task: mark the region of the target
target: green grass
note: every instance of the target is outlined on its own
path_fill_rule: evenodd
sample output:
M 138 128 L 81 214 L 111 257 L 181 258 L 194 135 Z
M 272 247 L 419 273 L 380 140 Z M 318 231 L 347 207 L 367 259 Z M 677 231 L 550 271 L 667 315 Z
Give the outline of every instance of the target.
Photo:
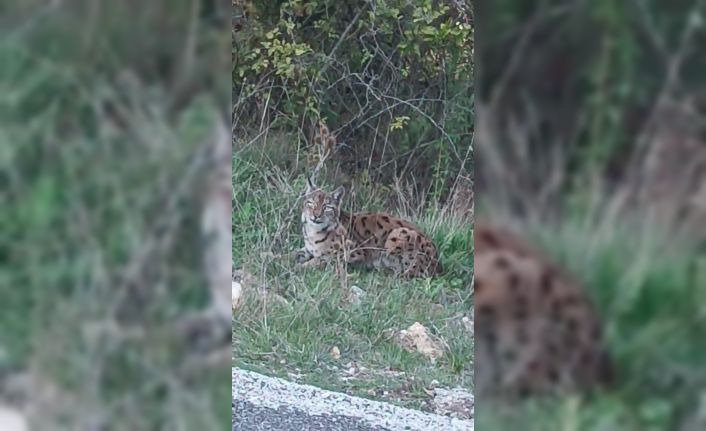
M 298 196 L 305 187 L 305 174 L 286 172 L 241 141 L 236 143 L 234 162 L 233 256 L 235 269 L 246 272 L 244 306 L 235 314 L 233 327 L 234 357 L 236 366 L 352 394 L 391 401 L 410 407 L 428 408 L 429 397 L 425 392 L 435 379 L 442 386 L 472 388 L 472 341 L 461 320 L 463 316 L 470 316 L 471 304 L 472 240 L 470 223 L 447 216 L 443 208 L 430 204 L 407 207 L 403 214 L 429 233 L 440 248 L 445 274 L 439 278 L 401 281 L 383 272 L 369 272 L 349 269 L 348 285 L 362 288 L 367 293 L 357 305 L 346 302 L 347 290 L 332 268 L 303 270 L 295 266 L 290 253 L 303 245 L 299 225 L 301 202 Z M 447 347 L 445 355 L 435 364 L 418 354 L 405 351 L 391 339 L 391 332 L 407 328 L 417 320 L 443 340 Z M 390 190 L 362 185 L 356 191 L 354 199 L 346 199 L 344 205 L 355 210 L 383 210 Z M 329 353 L 335 345 L 341 352 L 341 359 L 334 359 Z M 349 368 L 356 368 L 354 375 L 348 373 Z M 324 184 L 327 189 L 335 184 Z
M 185 429 L 224 429 L 231 420 L 226 408 L 230 390 L 225 377 L 226 367 L 186 370 L 185 362 L 195 356 L 174 328 L 179 319 L 202 307 L 208 299 L 197 246 L 200 182 L 203 172 L 191 170 L 199 147 L 211 130 L 218 106 L 206 92 L 171 113 L 164 97 L 169 88 L 161 82 L 144 83 L 136 73 L 128 86 L 118 80 L 116 72 L 95 69 L 66 52 L 75 50 L 71 35 L 50 31 L 62 18 L 75 17 L 72 9 L 62 9 L 61 14 L 26 19 L 35 23 L 2 38 L 0 45 L 0 285 L 0 397 L 5 402 L 5 383 L 25 372 L 44 384 L 23 388 L 42 417 L 29 417 L 33 429 L 76 429 L 99 428 L 109 430 Z M 113 15 L 115 26 L 130 18 Z M 131 65 L 123 63 L 120 71 L 125 72 Z M 53 390 L 56 398 L 47 400 Z
M 619 383 L 606 392 L 589 397 L 574 397 L 536 401 L 504 413 L 502 409 L 488 408 L 484 400 L 477 400 L 477 425 L 479 429 L 500 430 L 577 430 L 585 431 L 612 430 L 676 430 L 685 418 L 696 413 L 706 393 L 706 282 L 706 257 L 698 255 L 679 243 L 669 242 L 655 230 L 627 220 L 606 221 L 597 226 L 586 226 L 569 221 L 555 229 L 541 228 L 531 230 L 542 245 L 576 274 L 596 300 L 605 319 L 608 348 L 617 361 Z

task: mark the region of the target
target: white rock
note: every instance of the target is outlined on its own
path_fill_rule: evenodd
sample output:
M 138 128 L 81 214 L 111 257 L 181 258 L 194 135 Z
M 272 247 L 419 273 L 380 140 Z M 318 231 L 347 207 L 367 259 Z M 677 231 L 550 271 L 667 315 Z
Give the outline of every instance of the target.
M 440 340 L 430 334 L 427 328 L 422 325 L 418 322 L 416 322 L 405 330 L 402 330 L 397 333 L 397 342 L 405 349 L 411 352 L 418 352 L 430 359 L 433 364 L 437 359 L 443 356 L 444 348 Z
M 27 421 L 24 415 L 18 411 L 9 407 L 4 406 L 0 406 L 0 430 L 5 431 L 28 431 L 29 429 Z
M 361 302 L 366 296 L 368 293 L 356 285 L 350 287 L 348 294 L 348 302 L 353 305 L 360 305 Z
M 238 308 L 242 301 L 242 285 L 238 282 L 232 281 L 232 309 L 234 310 Z

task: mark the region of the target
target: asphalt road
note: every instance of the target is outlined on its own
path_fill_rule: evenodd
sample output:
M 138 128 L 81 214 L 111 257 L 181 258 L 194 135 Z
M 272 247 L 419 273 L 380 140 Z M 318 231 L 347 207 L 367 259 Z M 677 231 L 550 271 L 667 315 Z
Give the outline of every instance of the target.
M 272 430 L 285 431 L 306 431 L 310 430 L 333 431 L 388 431 L 390 428 L 372 427 L 362 420 L 344 416 L 322 415 L 311 415 L 304 411 L 290 407 L 271 408 L 258 406 L 244 401 L 236 401 L 233 406 L 233 431 L 268 431 Z
M 310 430 L 343 431 L 474 431 L 473 421 L 454 419 L 447 417 L 394 406 L 389 404 L 341 394 L 237 369 L 232 369 L 232 431 L 306 431 Z

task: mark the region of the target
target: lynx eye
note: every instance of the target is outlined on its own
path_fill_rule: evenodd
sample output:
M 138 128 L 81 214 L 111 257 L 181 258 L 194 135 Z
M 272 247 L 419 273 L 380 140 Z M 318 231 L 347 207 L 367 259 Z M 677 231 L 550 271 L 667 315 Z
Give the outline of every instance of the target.
M 310 208 L 313 208 L 315 206 L 314 202 L 310 201 L 308 201 L 307 203 L 306 201 L 306 206 Z

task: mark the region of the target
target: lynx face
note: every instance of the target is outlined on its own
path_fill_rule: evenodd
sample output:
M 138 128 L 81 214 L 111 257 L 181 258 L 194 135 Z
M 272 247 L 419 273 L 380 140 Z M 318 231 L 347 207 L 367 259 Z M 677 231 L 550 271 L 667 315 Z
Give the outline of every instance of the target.
M 507 231 L 476 223 L 474 268 L 476 380 L 476 389 L 479 393 L 518 397 L 534 394 L 586 388 L 609 383 L 612 378 L 611 361 L 602 346 L 602 334 L 601 321 L 589 298 L 576 281 L 540 252 Z
M 385 268 L 402 277 L 425 277 L 440 273 L 441 267 L 436 248 L 428 236 L 410 222 L 384 213 L 347 213 L 340 210 L 341 200 L 346 190 L 341 186 L 329 194 L 316 187 L 310 180 L 302 212 L 302 230 L 306 246 L 297 255 L 299 262 L 306 266 L 317 266 L 333 259 L 342 259 L 347 263 L 373 268 Z
M 320 230 L 324 230 L 328 227 L 339 223 L 340 207 L 340 201 L 344 193 L 344 188 L 340 187 L 330 194 L 326 193 L 320 189 L 311 188 L 307 192 L 302 213 L 302 222 L 316 227 Z
M 297 261 L 304 266 L 321 266 L 329 261 L 345 259 L 346 232 L 340 223 L 340 204 L 345 188 L 340 187 L 330 194 L 318 188 L 309 179 L 301 216 L 302 231 L 305 244 L 304 248 L 297 253 Z

